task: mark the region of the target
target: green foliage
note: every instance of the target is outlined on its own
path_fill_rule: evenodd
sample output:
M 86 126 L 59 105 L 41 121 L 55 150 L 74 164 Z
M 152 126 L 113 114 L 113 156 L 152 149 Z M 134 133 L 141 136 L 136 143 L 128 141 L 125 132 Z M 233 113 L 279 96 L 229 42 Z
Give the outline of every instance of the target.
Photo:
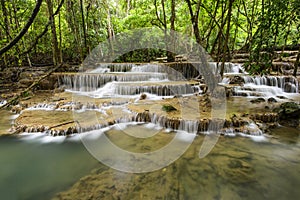
M 26 91 L 22 93 L 21 96 L 21 97 L 26 98 L 27 98 L 32 95 L 31 94 L 29 91 Z
M 130 30 L 147 27 L 157 27 L 168 32 L 171 26 L 172 0 L 156 1 L 156 7 L 153 0 L 145 0 L 141 1 L 133 0 L 90 0 L 83 0 L 83 14 L 85 23 L 84 27 L 80 5 L 80 1 L 66 0 L 63 5 L 59 14 L 55 16 L 55 25 L 60 49 L 63 54 L 63 60 L 81 62 L 88 53 L 100 43 L 109 39 L 113 41 L 116 35 Z M 254 74 L 266 74 L 270 70 L 274 47 L 284 45 L 299 44 L 300 38 L 300 0 L 266 0 L 262 1 L 256 0 L 240 0 L 233 3 L 229 40 L 227 45 L 230 50 L 244 49 L 251 53 L 250 60 L 245 64 L 248 71 Z M 200 36 L 204 47 L 210 52 L 217 54 L 219 46 L 223 46 L 228 10 L 228 1 L 222 0 L 204 0 L 201 5 L 198 19 Z M 37 1 L 31 0 L 12 0 L 0 2 L 0 47 L 4 46 L 16 36 L 26 23 Z M 23 65 L 27 63 L 27 56 L 22 54 L 35 43 L 37 38 L 44 30 L 49 18 L 47 4 L 44 2 L 36 19 L 23 39 L 16 46 L 6 53 L 5 58 L 0 60 L 0 66 Z M 194 38 L 190 12 L 186 0 L 175 0 L 175 10 L 176 14 L 174 30 Z M 36 43 L 29 55 L 33 63 L 50 62 L 52 53 L 51 27 L 48 27 L 48 32 Z M 128 53 L 118 58 L 117 61 L 138 62 L 146 62 L 160 56 L 165 56 L 166 52 L 161 51 L 160 48 L 154 49 L 142 49 L 131 52 L 130 44 L 122 44 L 124 49 L 128 48 Z M 61 0 L 52 0 L 54 13 Z M 192 10 L 196 10 L 198 0 L 192 1 Z M 142 42 L 146 41 L 150 36 L 146 34 L 141 38 Z M 187 45 L 187 51 L 193 52 Z M 166 17 L 164 27 L 164 12 Z M 84 29 L 87 35 L 82 34 Z M 87 44 L 85 49 L 84 40 Z M 156 37 L 163 37 L 161 34 Z

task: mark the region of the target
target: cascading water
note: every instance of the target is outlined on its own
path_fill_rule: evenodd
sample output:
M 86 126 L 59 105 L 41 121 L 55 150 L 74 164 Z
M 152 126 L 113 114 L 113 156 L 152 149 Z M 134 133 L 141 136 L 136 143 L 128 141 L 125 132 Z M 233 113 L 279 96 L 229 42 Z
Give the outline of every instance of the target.
M 80 92 L 87 92 L 88 96 L 99 97 L 97 98 L 125 95 L 125 96 L 145 93 L 154 94 L 160 96 L 180 95 L 198 93 L 202 91 L 199 85 L 195 84 L 191 85 L 185 81 L 183 77 L 178 76 L 176 72 L 172 72 L 171 68 L 156 64 L 134 65 L 136 64 L 102 64 L 99 68 L 83 73 L 63 75 L 60 79 L 60 85 L 64 86 L 68 90 Z M 178 83 L 177 81 L 182 81 L 182 83 Z
M 288 93 L 298 93 L 299 91 L 298 86 L 299 88 L 299 84 L 296 78 L 288 76 L 254 76 L 256 77 L 248 76 L 243 76 L 244 84 L 243 86 L 236 87 L 234 90 L 234 95 L 239 96 L 257 96 L 274 97 L 284 95 Z
M 224 74 L 227 75 L 231 75 L 246 74 L 246 73 L 242 65 L 242 64 L 226 62 L 224 65 Z M 210 62 L 209 64 L 211 68 L 212 68 L 214 73 L 216 74 L 220 73 L 220 69 L 222 64 L 221 62 L 217 63 L 218 62 Z
M 160 73 L 165 73 L 166 71 L 165 67 L 162 66 L 157 64 L 144 64 L 146 65 L 137 66 L 133 66 L 131 72 L 145 72 Z
M 76 91 L 80 91 L 85 92 L 90 91 L 94 91 L 102 87 L 107 83 L 116 81 L 117 82 L 131 82 L 136 81 L 134 82 L 149 81 L 166 81 L 168 77 L 167 74 L 163 73 L 147 73 L 139 74 L 133 73 L 127 74 L 129 73 L 123 74 L 98 74 L 94 73 L 96 74 L 82 74 L 66 75 L 62 76 L 59 83 L 68 89 Z
M 253 84 L 259 86 L 267 86 L 276 87 L 281 89 L 285 92 L 290 93 L 298 93 L 298 83 L 297 79 L 293 77 L 279 76 L 270 76 L 256 77 L 244 76 L 245 85 L 248 84 Z
M 94 98 L 134 98 L 136 103 L 141 97 L 141 93 L 145 94 L 147 99 L 161 99 L 168 97 L 194 94 L 202 92 L 200 82 L 189 82 L 184 80 L 184 78 L 173 72 L 171 68 L 158 64 L 147 64 L 143 65 L 127 64 L 105 64 L 94 70 L 83 73 L 73 74 L 67 74 L 61 77 L 60 82 L 66 88 L 80 95 L 87 95 Z M 231 81 L 230 77 L 239 76 L 244 82 L 244 86 L 235 86 L 234 91 L 234 95 L 253 96 L 275 96 L 287 92 L 293 93 L 298 92 L 298 84 L 297 79 L 290 77 L 258 77 L 242 76 L 239 74 L 244 72 L 240 64 L 225 63 L 225 68 L 226 76 L 221 83 L 226 85 Z M 157 117 L 153 116 L 151 120 L 148 121 L 144 119 L 140 122 L 150 122 L 166 128 L 171 128 L 186 131 L 191 133 L 204 132 L 208 130 L 209 121 L 204 122 L 195 120 L 170 120 L 163 117 Z M 130 122 L 139 120 L 131 116 L 128 118 L 117 118 L 115 122 Z M 218 70 L 216 63 L 210 63 L 214 70 Z M 155 98 L 151 96 L 156 96 Z

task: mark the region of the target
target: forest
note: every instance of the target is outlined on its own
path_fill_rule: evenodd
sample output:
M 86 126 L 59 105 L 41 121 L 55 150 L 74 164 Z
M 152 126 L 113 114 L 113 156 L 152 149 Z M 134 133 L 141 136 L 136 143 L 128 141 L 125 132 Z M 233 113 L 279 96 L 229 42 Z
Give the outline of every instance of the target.
M 50 199 L 54 200 L 129 199 L 226 199 L 258 200 L 271 199 L 300 199 L 300 190 L 295 188 L 300 182 L 300 0 L 0 0 L 0 199 Z
M 7 68 L 25 66 L 33 67 L 38 66 L 55 66 L 61 63 L 68 63 L 72 65 L 79 65 L 91 51 L 100 43 L 107 40 L 112 42 L 118 34 L 131 30 L 148 27 L 155 27 L 163 30 L 167 34 L 172 30 L 190 36 L 199 44 L 217 61 L 230 61 L 236 52 L 245 52 L 251 54 L 245 62 L 246 69 L 252 73 L 269 74 L 274 56 L 274 51 L 282 51 L 281 57 L 285 57 L 284 50 L 299 50 L 300 46 L 300 2 L 296 0 L 218 0 L 214 1 L 208 0 L 94 0 L 87 1 L 83 0 L 12 0 L 10 1 L 1 1 L 0 22 L 0 54 L 1 58 L 0 63 L 1 71 Z M 148 50 L 147 57 L 143 55 L 146 51 L 140 51 L 127 58 L 119 59 L 118 62 L 149 62 L 157 57 L 168 56 L 168 61 L 175 60 L 167 52 L 155 50 Z M 299 61 L 299 52 L 297 62 L 293 62 L 297 66 Z M 296 75 L 296 66 L 293 74 Z

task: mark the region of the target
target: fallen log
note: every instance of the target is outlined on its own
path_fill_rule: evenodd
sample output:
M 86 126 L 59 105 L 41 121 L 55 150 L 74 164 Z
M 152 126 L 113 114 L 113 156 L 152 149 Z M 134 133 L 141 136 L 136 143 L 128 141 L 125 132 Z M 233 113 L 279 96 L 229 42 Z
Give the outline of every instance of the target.
M 75 120 L 67 122 L 66 122 L 56 125 L 49 127 L 49 130 L 55 128 L 66 125 L 73 123 L 75 123 L 79 124 L 79 122 Z
M 19 94 L 15 96 L 8 100 L 6 104 L 2 105 L 0 108 L 1 109 L 8 107 L 11 105 L 15 105 L 19 102 L 17 101 L 28 92 L 35 88 L 40 82 L 49 76 L 59 68 L 63 65 L 61 64 L 49 70 L 46 74 L 42 76 L 37 80 L 32 83 L 32 84 Z

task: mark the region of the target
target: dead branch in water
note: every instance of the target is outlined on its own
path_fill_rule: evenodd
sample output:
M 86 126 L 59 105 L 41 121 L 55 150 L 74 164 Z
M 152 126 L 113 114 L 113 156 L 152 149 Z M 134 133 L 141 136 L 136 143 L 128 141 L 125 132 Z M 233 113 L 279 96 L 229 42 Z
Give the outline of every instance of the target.
M 73 123 L 75 123 L 79 124 L 79 122 L 75 120 L 67 122 L 66 122 L 56 125 L 49 127 L 49 129 L 55 128 L 66 125 Z

